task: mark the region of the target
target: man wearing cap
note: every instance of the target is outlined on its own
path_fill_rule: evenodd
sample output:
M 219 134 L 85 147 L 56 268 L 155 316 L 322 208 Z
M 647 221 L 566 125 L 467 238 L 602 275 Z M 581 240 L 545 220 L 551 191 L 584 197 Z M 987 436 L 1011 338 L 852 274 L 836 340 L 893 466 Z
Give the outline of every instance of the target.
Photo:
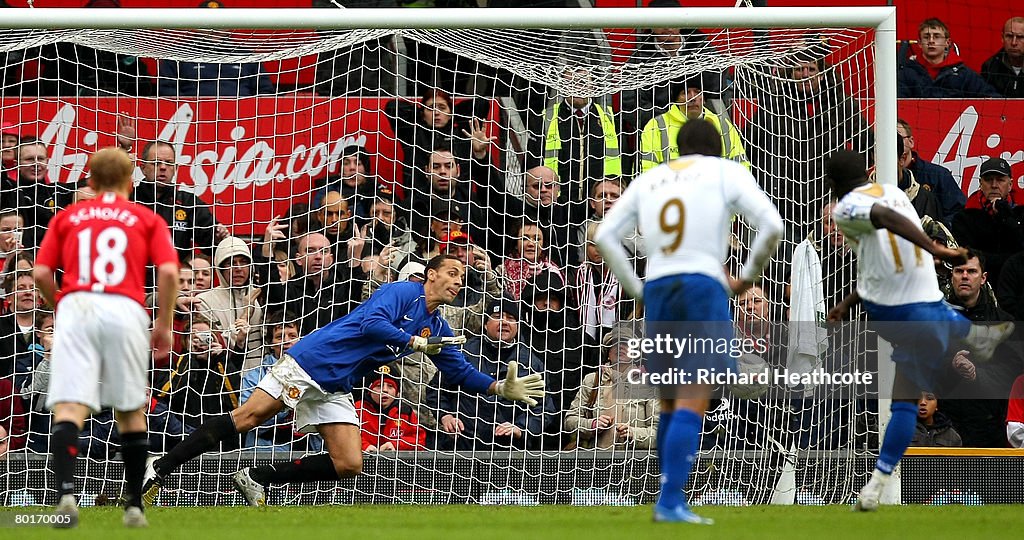
M 1012 198 L 1015 183 L 1009 163 L 1004 159 L 996 157 L 986 160 L 979 169 L 980 181 L 980 196 L 981 208 L 966 208 L 953 219 L 952 231 L 958 243 L 980 253 L 985 259 L 990 282 L 998 289 L 1000 272 L 1006 260 L 1016 253 L 1024 249 L 1024 208 L 1015 204 Z
M 435 414 L 439 422 L 439 445 L 444 449 L 485 451 L 495 449 L 536 447 L 545 424 L 545 416 L 556 412 L 549 397 L 529 408 L 491 396 L 469 397 L 460 392 L 440 371 L 428 385 L 427 403 L 439 404 Z M 483 336 L 470 339 L 463 348 L 468 361 L 481 372 L 500 379 L 507 371 L 509 363 L 513 362 L 533 373 L 544 373 L 543 364 L 519 340 L 519 312 L 515 303 L 507 299 L 493 300 L 487 305 Z
M 258 385 L 250 398 L 232 413 L 216 417 L 199 428 L 160 459 L 147 465 L 144 499 L 154 501 L 165 477 L 187 462 L 260 425 L 286 407 L 294 409 L 296 427 L 303 432 L 319 432 L 328 452 L 242 470 L 233 475 L 234 484 L 251 506 L 266 506 L 266 486 L 272 484 L 332 481 L 357 476 L 363 469 L 358 415 L 350 392 L 367 373 L 416 351 L 426 353 L 451 382 L 470 392 L 493 395 L 535 406 L 544 395 L 541 375 L 518 376 L 518 364 L 509 364 L 506 378 L 500 382 L 472 367 L 457 346 L 465 341 L 455 337 L 437 308 L 452 301 L 463 282 L 464 266 L 451 256 L 438 256 L 427 263 L 425 283 L 402 282 L 385 285 L 352 313 L 301 339 L 288 350 Z
M 739 132 L 729 119 L 727 114 L 716 114 L 704 106 L 703 85 L 701 77 L 693 77 L 681 84 L 672 84 L 675 102 L 667 112 L 652 119 L 644 127 L 640 142 L 640 171 L 645 172 L 661 164 L 680 157 L 677 141 L 679 130 L 687 121 L 700 118 L 707 121 L 713 125 L 721 136 L 722 144 L 722 157 L 741 163 L 749 170 L 750 166 Z
M 492 297 L 500 296 L 502 292 L 501 283 L 493 269 L 489 255 L 475 244 L 469 235 L 461 231 L 456 230 L 441 239 L 439 246 L 440 253 L 454 255 L 466 266 L 466 284 L 451 306 L 466 307 L 475 307 L 478 313 L 485 295 Z

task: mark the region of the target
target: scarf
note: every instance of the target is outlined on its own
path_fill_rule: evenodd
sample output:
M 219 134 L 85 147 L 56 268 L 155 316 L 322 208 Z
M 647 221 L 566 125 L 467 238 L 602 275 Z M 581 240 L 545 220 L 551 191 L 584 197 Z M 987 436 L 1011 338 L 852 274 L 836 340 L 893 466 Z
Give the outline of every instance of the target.
M 564 277 L 560 269 L 546 258 L 536 262 L 531 262 L 524 259 L 510 257 L 504 262 L 505 274 L 506 278 L 505 289 L 512 298 L 518 300 L 521 296 L 522 290 L 530 280 L 545 270 L 547 270 L 557 275 L 564 282 Z
M 595 339 L 599 337 L 599 327 L 612 327 L 617 320 L 617 309 L 621 291 L 620 284 L 615 274 L 589 262 L 581 265 L 577 271 L 577 280 L 580 290 L 580 307 L 582 322 L 587 333 Z

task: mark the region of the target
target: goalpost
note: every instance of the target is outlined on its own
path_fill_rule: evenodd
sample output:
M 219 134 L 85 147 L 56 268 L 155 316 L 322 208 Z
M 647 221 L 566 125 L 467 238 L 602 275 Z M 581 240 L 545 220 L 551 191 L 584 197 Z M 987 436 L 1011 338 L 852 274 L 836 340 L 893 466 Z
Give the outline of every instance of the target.
M 852 283 L 853 266 L 828 267 L 829 261 L 846 261 L 822 228 L 824 158 L 842 147 L 863 151 L 883 182 L 896 178 L 896 58 L 895 7 L 850 8 L 518 9 L 276 9 L 7 9 L 0 24 L 0 54 L 6 55 L 0 102 L 4 136 L 36 136 L 46 145 L 46 181 L 69 186 L 83 180 L 88 154 L 116 142 L 130 124 L 136 155 L 148 141 L 165 140 L 174 148 L 178 189 L 199 197 L 199 206 L 173 206 L 171 226 L 195 243 L 184 249 L 216 255 L 214 243 L 226 232 L 252 242 L 255 281 L 313 270 L 295 242 L 306 231 L 328 235 L 335 260 L 357 252 L 361 262 L 337 261 L 323 289 L 307 289 L 315 313 L 295 313 L 306 333 L 340 312 L 343 301 L 321 292 L 345 281 L 357 301 L 378 282 L 396 279 L 405 255 L 457 244 L 459 225 L 497 270 L 467 283 L 467 308 L 455 316 L 476 350 L 489 350 L 484 309 L 499 287 L 519 301 L 517 346 L 534 355 L 562 406 L 542 413 L 473 402 L 470 394 L 440 392 L 429 363 L 412 358 L 395 366 L 402 411 L 416 410 L 435 450 L 367 453 L 363 476 L 337 485 L 294 486 L 270 494 L 276 503 L 384 502 L 514 504 L 644 504 L 658 493 L 657 460 L 646 438 L 656 413 L 645 400 L 612 394 L 589 401 L 584 375 L 609 353 L 597 340 L 614 331 L 638 336 L 641 324 L 604 280 L 594 287 L 585 245 L 587 221 L 598 219 L 609 192 L 627 183 L 652 153 L 663 155 L 642 133 L 673 105 L 664 94 L 698 84 L 707 110 L 743 143 L 736 159 L 745 161 L 787 220 L 787 238 L 764 275 L 768 318 L 777 325 L 789 320 L 794 252 L 806 238 L 822 257 L 824 287 Z M 873 389 L 809 387 L 796 397 L 777 388 L 748 402 L 728 393 L 709 414 L 690 492 L 694 504 L 821 504 L 846 502 L 866 479 L 877 448 L 878 416 Z M 245 314 L 266 339 L 239 345 L 218 362 L 189 349 L 189 313 L 181 313 L 182 361 L 154 367 L 152 418 L 161 418 L 155 446 L 168 447 L 180 437 L 165 420 L 193 425 L 206 415 L 227 412 L 274 342 L 271 312 L 305 304 L 288 288 L 280 302 L 269 304 L 266 291 Z M 0 339 L 23 339 L 23 348 L 0 360 L 23 411 L 0 421 L 19 440 L 0 464 L 3 505 L 44 504 L 54 498 L 45 460 L 47 424 L 41 403 L 46 367 L 45 332 L 15 333 L 40 312 L 11 295 L 11 331 Z M 263 447 L 248 442 L 192 462 L 170 481 L 157 504 L 239 504 L 223 472 L 317 450 L 314 440 L 295 438 L 281 417 Z M 80 493 L 86 502 L 120 493 L 117 441 L 107 423 L 95 421 L 82 442 Z M 462 441 L 452 450 L 435 431 L 445 394 L 453 407 L 484 412 L 465 418 L 484 431 L 507 420 L 527 427 L 520 444 Z M 45 231 L 39 216 L 72 200 L 70 187 L 65 201 L 16 202 L 24 248 L 8 249 L 0 217 L 0 248 L 11 262 L 8 293 L 18 287 L 17 254 L 30 252 Z M 522 246 L 521 222 L 539 222 L 551 263 L 565 284 L 549 295 L 527 277 L 537 267 Z M 775 367 L 851 369 L 869 364 L 861 350 L 850 357 L 820 352 L 802 365 L 784 352 Z M 630 440 L 596 444 L 584 425 L 605 412 L 630 425 Z M 460 168 L 451 197 L 425 170 L 445 144 Z M 527 171 L 546 164 L 560 174 L 561 195 L 548 193 Z M 701 42 L 687 32 L 678 53 L 651 28 L 703 29 Z M 29 181 L 31 166 L 5 154 L 4 172 L 15 186 Z M 586 135 L 577 141 L 587 157 L 575 164 L 555 126 Z M 332 189 L 340 190 L 351 214 L 339 228 L 330 219 Z M 728 265 L 734 272 L 743 257 L 748 230 L 739 222 Z M 569 106 L 564 98 L 578 98 L 593 120 L 556 117 Z M 268 224 L 290 224 L 265 256 L 260 253 Z M 191 224 L 205 206 L 224 228 L 203 232 Z M 564 310 L 548 311 L 529 301 L 530 294 L 563 300 Z M 139 169 L 137 190 L 157 190 Z M 821 309 L 812 305 L 810 319 L 793 324 L 815 326 Z M 230 332 L 214 320 L 214 336 Z

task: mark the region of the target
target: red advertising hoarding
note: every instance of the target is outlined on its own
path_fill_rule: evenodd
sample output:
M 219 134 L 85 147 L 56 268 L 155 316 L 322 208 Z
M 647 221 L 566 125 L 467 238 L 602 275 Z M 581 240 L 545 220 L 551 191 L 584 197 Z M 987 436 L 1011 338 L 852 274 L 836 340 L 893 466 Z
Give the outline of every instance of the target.
M 388 185 L 401 176 L 400 150 L 383 109 L 388 100 L 354 98 L 332 99 L 307 96 L 264 98 L 179 100 L 119 98 L 50 98 L 26 100 L 8 99 L 0 101 L 0 121 L 17 125 L 22 135 L 36 135 L 50 146 L 50 181 L 74 183 L 84 177 L 89 154 L 99 148 L 114 145 L 118 114 L 136 120 L 139 145 L 158 138 L 174 144 L 178 157 L 177 181 L 182 187 L 212 204 L 218 221 L 230 225 L 234 234 L 260 233 L 272 216 L 284 213 L 293 203 L 308 201 L 312 180 L 340 172 L 339 154 L 346 145 L 362 145 L 371 157 L 371 166 L 382 184 Z

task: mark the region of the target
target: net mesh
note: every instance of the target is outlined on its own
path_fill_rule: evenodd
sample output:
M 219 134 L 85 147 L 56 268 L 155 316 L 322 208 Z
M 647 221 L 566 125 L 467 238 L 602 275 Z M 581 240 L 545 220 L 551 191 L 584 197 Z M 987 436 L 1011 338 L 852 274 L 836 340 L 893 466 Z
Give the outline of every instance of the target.
M 546 375 L 550 398 L 532 410 L 450 388 L 429 360 L 415 354 L 389 367 L 394 386 L 371 374 L 355 395 L 363 412 L 365 444 L 383 452 L 367 454 L 368 474 L 340 484 L 290 486 L 277 502 L 430 502 L 634 504 L 652 501 L 658 489 L 654 442 L 657 401 L 616 394 L 615 337 L 643 335 L 636 308 L 586 244 L 588 223 L 598 221 L 637 172 L 671 155 L 657 124 L 687 108 L 674 102 L 688 87 L 701 89 L 705 116 L 717 118 L 735 159 L 747 164 L 786 219 L 787 236 L 765 273 L 763 312 L 743 304 L 736 309 L 746 331 L 770 334 L 772 347 L 761 356 L 768 365 L 784 367 L 793 252 L 807 239 L 822 259 L 826 304 L 850 289 L 852 260 L 823 219 L 822 160 L 840 147 L 871 153 L 872 33 L 866 29 L 551 30 L 530 30 L 274 31 L 152 30 L 4 31 L 0 36 L 3 65 L 4 202 L 20 215 L 0 218 L 0 240 L 7 256 L 2 358 L 11 452 L 0 468 L 5 484 L 3 504 L 41 503 L 54 493 L 44 471 L 50 420 L 44 408 L 51 327 L 25 274 L 53 211 L 89 194 L 82 181 L 88 153 L 121 140 L 139 157 L 135 198 L 165 214 L 184 262 L 186 291 L 176 313 L 176 355 L 153 366 L 150 419 L 154 452 L 166 451 L 199 424 L 242 403 L 283 347 L 357 307 L 380 283 L 396 280 L 406 264 L 448 249 L 473 266 L 447 319 L 471 340 L 465 347 L 469 360 L 500 376 L 508 359 Z M 797 399 L 775 387 L 754 400 L 728 395 L 710 407 L 691 491 L 695 504 L 826 503 L 846 501 L 865 469 L 857 460 L 877 446 L 873 406 L 866 388 L 809 388 Z M 319 436 L 297 434 L 286 411 L 239 443 L 188 465 L 166 488 L 157 504 L 239 504 L 224 473 L 252 463 L 321 451 Z M 108 410 L 90 421 L 82 437 L 84 496 L 119 493 L 118 439 Z M 217 244 L 230 234 L 250 245 L 252 293 L 223 288 Z M 484 310 L 490 299 L 509 297 L 518 323 L 504 344 Z M 852 336 L 825 361 L 845 370 L 865 361 Z M 751 234 L 740 220 L 727 266 L 736 272 Z M 590 426 L 603 415 L 624 427 L 598 432 Z M 445 431 L 451 413 L 466 425 L 457 437 Z M 642 268 L 643 243 L 628 245 Z M 398 395 L 391 406 L 380 388 Z

